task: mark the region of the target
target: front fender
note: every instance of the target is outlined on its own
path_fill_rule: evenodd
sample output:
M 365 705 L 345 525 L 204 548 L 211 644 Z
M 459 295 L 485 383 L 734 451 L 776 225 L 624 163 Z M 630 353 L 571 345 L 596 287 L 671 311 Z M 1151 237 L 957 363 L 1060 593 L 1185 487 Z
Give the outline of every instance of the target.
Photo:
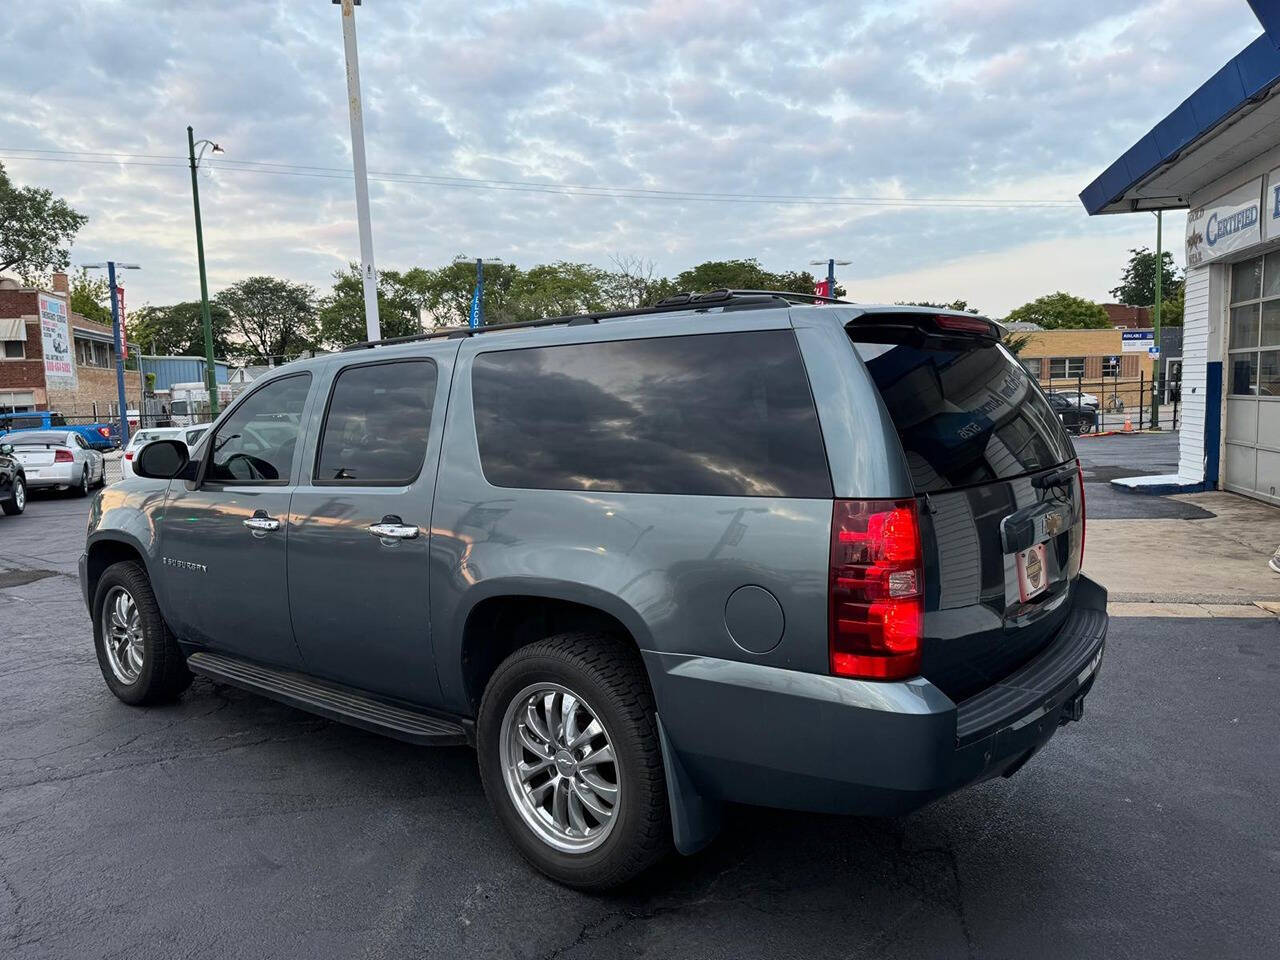
M 111 485 L 101 490 L 92 500 L 86 537 L 85 562 L 82 566 L 84 580 L 82 587 L 88 603 L 92 598 L 92 578 L 98 573 L 92 559 L 106 545 L 121 545 L 132 549 L 141 558 L 162 611 L 167 607 L 160 573 L 159 520 L 163 512 L 168 483 L 138 479 Z

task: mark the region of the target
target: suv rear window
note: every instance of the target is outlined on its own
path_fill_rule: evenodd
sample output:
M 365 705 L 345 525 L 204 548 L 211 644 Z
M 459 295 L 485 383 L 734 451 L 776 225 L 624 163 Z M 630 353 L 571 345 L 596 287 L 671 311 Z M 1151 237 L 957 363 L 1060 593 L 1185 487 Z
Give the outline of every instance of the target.
M 827 498 L 833 495 L 823 442 L 804 367 L 792 331 L 776 330 L 613 341 L 482 353 L 475 358 L 472 374 L 478 444 L 484 473 L 490 483 L 503 487 L 734 496 Z
M 1022 366 L 1002 346 L 980 340 L 969 344 L 958 339 L 936 346 L 911 343 L 854 343 L 884 400 L 901 439 L 916 491 L 929 492 L 1005 479 L 1057 465 L 1073 458 L 1075 453 L 1055 412 Z

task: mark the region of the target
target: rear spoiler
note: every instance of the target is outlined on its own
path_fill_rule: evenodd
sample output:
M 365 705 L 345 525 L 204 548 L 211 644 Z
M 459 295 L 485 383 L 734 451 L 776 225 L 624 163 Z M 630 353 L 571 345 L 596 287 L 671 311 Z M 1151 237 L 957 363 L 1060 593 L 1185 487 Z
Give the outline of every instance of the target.
M 955 337 L 974 337 L 998 342 L 1006 332 L 1001 324 L 979 315 L 951 311 L 947 312 L 930 312 L 915 310 L 876 310 L 857 315 L 845 325 L 851 333 L 856 327 L 860 335 L 873 331 L 883 331 L 900 335 Z

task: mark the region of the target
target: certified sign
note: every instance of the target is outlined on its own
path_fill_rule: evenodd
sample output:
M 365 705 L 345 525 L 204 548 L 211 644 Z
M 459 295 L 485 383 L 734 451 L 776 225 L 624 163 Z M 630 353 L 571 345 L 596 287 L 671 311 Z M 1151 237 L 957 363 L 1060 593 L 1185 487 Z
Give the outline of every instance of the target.
M 1188 213 L 1186 233 L 1186 262 L 1189 267 L 1194 267 L 1261 242 L 1262 236 L 1261 209 L 1263 178 L 1260 177 L 1210 203 Z
M 67 304 L 61 298 L 41 293 L 38 297 L 38 309 L 40 318 L 43 359 L 47 386 L 75 389 L 78 384 L 73 353 L 73 343 L 69 327 Z

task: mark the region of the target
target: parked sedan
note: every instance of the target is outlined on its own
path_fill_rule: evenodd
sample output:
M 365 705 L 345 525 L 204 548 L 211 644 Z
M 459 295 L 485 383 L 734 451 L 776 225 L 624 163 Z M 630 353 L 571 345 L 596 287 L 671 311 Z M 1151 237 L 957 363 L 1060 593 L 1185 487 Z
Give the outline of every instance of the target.
M 50 430 L 21 432 L 8 435 L 5 439 L 13 444 L 15 456 L 24 469 L 27 489 L 54 488 L 70 490 L 80 496 L 85 496 L 93 488 L 105 483 L 105 469 L 102 454 L 90 448 L 81 435 L 73 431 Z
M 150 428 L 142 429 L 132 433 L 121 460 L 121 480 L 128 479 L 134 476 L 132 465 L 140 449 L 148 443 L 160 439 L 170 439 L 183 441 L 189 449 L 194 446 L 207 427 L 194 427 Z
M 1070 397 L 1057 393 L 1051 393 L 1048 397 L 1051 408 L 1056 413 L 1066 429 L 1071 433 L 1075 435 L 1096 430 L 1098 417 L 1096 409 L 1075 403 Z
M 26 490 L 24 469 L 14 454 L 13 445 L 8 442 L 0 442 L 0 509 L 6 515 L 19 515 L 25 510 L 26 500 Z
M 1099 408 L 1100 402 L 1097 396 L 1084 392 L 1076 390 L 1068 390 L 1064 391 L 1054 391 L 1050 396 L 1058 396 L 1070 403 L 1076 406 L 1084 408 L 1091 409 L 1095 411 Z

